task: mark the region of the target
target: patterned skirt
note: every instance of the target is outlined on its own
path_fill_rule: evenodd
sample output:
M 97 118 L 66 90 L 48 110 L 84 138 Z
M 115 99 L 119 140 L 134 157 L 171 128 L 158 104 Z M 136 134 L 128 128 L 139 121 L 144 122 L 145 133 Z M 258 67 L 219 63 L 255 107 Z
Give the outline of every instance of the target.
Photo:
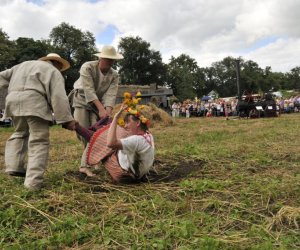
M 102 162 L 112 178 L 114 182 L 121 183 L 127 183 L 136 182 L 136 178 L 134 174 L 129 171 L 122 169 L 119 163 L 117 155 L 117 151 L 107 146 L 107 137 L 110 124 L 108 124 L 97 130 L 92 136 L 90 140 L 87 156 L 87 161 L 88 165 L 95 165 Z M 117 138 L 119 139 L 127 137 L 129 135 L 127 131 L 123 128 L 117 125 Z

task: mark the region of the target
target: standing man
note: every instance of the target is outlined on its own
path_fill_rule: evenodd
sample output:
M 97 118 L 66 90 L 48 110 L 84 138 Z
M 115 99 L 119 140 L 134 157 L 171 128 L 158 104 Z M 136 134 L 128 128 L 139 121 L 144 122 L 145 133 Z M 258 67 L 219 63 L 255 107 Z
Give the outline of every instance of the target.
M 74 115 L 75 120 L 79 122 L 82 126 L 87 128 L 96 122 L 98 118 L 102 118 L 110 115 L 115 104 L 119 81 L 119 77 L 118 72 L 111 68 L 115 61 L 124 58 L 121 54 L 117 53 L 113 46 L 104 46 L 101 52 L 94 55 L 99 56 L 99 60 L 87 62 L 83 64 L 80 70 L 80 77 L 74 84 L 74 95 L 73 99 Z
M 49 125 L 53 120 L 53 115 L 57 124 L 62 124 L 66 129 L 73 130 L 76 126 L 70 110 L 68 99 L 66 95 L 64 84 L 64 79 L 60 72 L 69 68 L 70 66 L 68 62 L 57 54 L 52 53 L 37 60 L 24 62 L 4 71 L 0 72 L 0 88 L 8 88 L 8 94 L 6 98 L 5 113 L 5 117 L 11 117 L 15 128 L 15 131 L 6 143 L 5 152 L 5 160 L 6 168 L 5 172 L 13 176 L 26 176 L 24 184 L 27 189 L 34 190 L 39 190 L 42 186 L 44 173 L 48 162 L 49 146 Z M 25 161 L 28 150 L 28 156 L 27 165 Z
M 103 46 L 101 53 L 94 54 L 100 58 L 96 61 L 90 61 L 83 64 L 80 70 L 80 77 L 74 84 L 74 95 L 73 99 L 74 115 L 75 120 L 85 128 L 87 128 L 94 124 L 99 119 L 110 115 L 115 104 L 119 81 L 119 76 L 116 70 L 111 68 L 115 61 L 123 58 L 122 54 L 118 54 L 114 46 Z M 88 172 L 86 161 L 86 150 L 82 154 L 80 171 L 84 173 Z M 87 142 L 82 137 L 81 139 L 86 147 Z

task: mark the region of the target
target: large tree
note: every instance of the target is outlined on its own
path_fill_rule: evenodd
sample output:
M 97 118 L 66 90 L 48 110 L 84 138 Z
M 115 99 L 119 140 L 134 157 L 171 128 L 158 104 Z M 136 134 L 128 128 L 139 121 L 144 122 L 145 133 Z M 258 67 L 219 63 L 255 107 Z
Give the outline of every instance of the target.
M 124 59 L 119 61 L 119 65 L 120 67 L 119 72 L 121 76 L 121 80 L 122 84 L 131 84 L 146 85 L 152 83 L 156 83 L 159 85 L 165 84 L 166 74 L 166 66 L 163 64 L 160 52 L 150 49 L 150 43 L 146 42 L 139 37 L 125 37 L 120 40 L 119 47 L 120 53 L 123 53 Z
M 176 97 L 180 100 L 190 99 L 196 97 L 197 73 L 199 69 L 197 63 L 194 59 L 189 56 L 185 54 L 182 54 L 176 58 L 172 56 L 168 65 L 168 76 L 167 80 L 168 86 L 172 88 Z
M 208 73 L 206 68 L 198 68 L 196 71 L 195 75 L 195 79 L 196 79 L 193 87 L 195 91 L 197 97 L 202 97 L 202 96 L 207 94 L 208 93 L 212 90 L 209 85 Z
M 214 81 L 215 89 L 219 94 L 222 97 L 231 96 L 236 95 L 237 91 L 236 78 L 237 80 L 236 69 L 236 59 L 232 57 L 227 57 L 225 58 L 219 62 L 213 63 L 212 67 L 214 68 Z
M 10 41 L 8 36 L 0 27 L 0 71 L 4 70 L 11 67 L 14 63 L 16 50 L 14 42 Z
M 63 23 L 58 26 L 53 28 L 50 34 L 50 41 L 56 51 L 53 51 L 59 53 L 63 57 L 70 62 L 71 68 L 65 72 L 66 80 L 66 88 L 69 90 L 73 88 L 74 82 L 78 79 L 79 75 L 79 70 L 82 64 L 87 61 L 94 60 L 95 58 L 93 54 L 97 52 L 95 44 L 95 38 L 92 33 L 88 31 L 84 32 L 78 29 L 73 26 L 66 23 Z
M 244 59 L 239 59 L 241 60 L 241 81 L 240 79 L 241 85 L 241 92 L 242 94 L 245 90 L 246 91 L 254 93 L 258 92 L 262 83 L 263 72 L 263 68 L 262 70 L 257 63 L 251 60 L 247 61 L 242 60 Z
M 52 46 L 49 43 L 49 41 L 43 40 L 39 40 L 35 41 L 34 39 L 30 38 L 19 37 L 15 42 L 16 46 L 16 54 L 14 63 L 17 64 L 26 61 L 31 60 L 35 60 L 41 57 L 45 56 L 53 50 Z
M 286 89 L 295 89 L 300 90 L 300 67 L 296 67 L 292 69 L 291 70 L 291 71 L 285 74 L 285 79 L 286 79 L 284 84 L 283 84 Z

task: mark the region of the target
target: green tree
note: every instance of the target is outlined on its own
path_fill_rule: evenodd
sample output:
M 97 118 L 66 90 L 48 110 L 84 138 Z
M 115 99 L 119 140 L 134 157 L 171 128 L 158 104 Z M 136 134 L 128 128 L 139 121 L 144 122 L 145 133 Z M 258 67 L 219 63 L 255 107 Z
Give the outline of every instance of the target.
M 193 87 L 195 91 L 197 97 L 201 97 L 204 95 L 205 95 L 211 91 L 213 89 L 210 89 L 208 77 L 208 73 L 207 68 L 199 68 L 196 70 L 195 77 L 195 82 Z
M 27 38 L 21 37 L 16 40 L 15 39 L 16 49 L 16 54 L 14 64 L 18 64 L 25 61 L 32 60 L 36 60 L 41 57 L 45 56 L 53 50 L 52 46 L 50 45 L 49 41 L 43 40 L 39 40 L 35 41 L 35 40 L 31 38 Z
M 295 89 L 300 90 L 300 67 L 296 67 L 292 69 L 291 68 L 290 72 L 286 73 L 285 82 L 285 89 Z
M 126 37 L 121 39 L 119 46 L 120 53 L 123 53 L 124 59 L 119 61 L 118 65 L 120 66 L 119 72 L 121 76 L 121 84 L 131 84 L 146 85 L 152 83 L 156 83 L 159 85 L 165 84 L 166 78 L 166 66 L 163 64 L 160 52 L 156 51 L 150 49 L 150 43 L 146 42 L 139 37 Z
M 241 59 L 241 77 L 240 81 L 242 86 L 241 87 L 241 93 L 242 93 L 247 90 L 253 93 L 257 93 L 260 89 L 260 84 L 262 81 L 263 73 L 263 69 L 261 69 L 257 63 L 251 60 L 247 61 L 245 61 Z
M 216 71 L 214 67 L 207 67 L 203 69 L 203 71 L 205 75 L 204 87 L 203 92 L 199 93 L 198 94 L 199 98 L 200 97 L 204 95 L 207 95 L 209 92 L 213 90 L 216 91 L 217 87 L 217 81 L 215 81 L 216 77 Z
M 184 54 L 182 54 L 176 58 L 172 56 L 168 65 L 168 75 L 167 82 L 168 86 L 172 88 L 175 96 L 181 101 L 186 99 L 193 98 L 197 95 L 196 91 L 198 66 L 196 60 Z
M 7 69 L 14 65 L 15 56 L 16 52 L 15 43 L 12 41 L 10 41 L 8 36 L 0 27 L 0 71 Z
M 221 97 L 232 96 L 236 95 L 237 93 L 236 76 L 236 59 L 232 57 L 227 57 L 222 60 L 223 61 L 213 63 L 212 66 L 214 69 L 214 74 L 212 77 L 214 83 L 215 89 L 219 94 Z
M 84 32 L 78 29 L 73 26 L 66 23 L 63 23 L 58 26 L 53 28 L 50 34 L 50 41 L 55 51 L 53 52 L 59 53 L 63 57 L 70 62 L 71 68 L 65 72 L 66 82 L 66 86 L 67 90 L 72 90 L 74 82 L 78 79 L 79 75 L 79 71 L 81 66 L 84 62 L 94 60 L 95 58 L 94 54 L 97 52 L 95 44 L 95 38 L 92 33 L 88 31 Z
M 240 89 L 242 94 L 246 90 L 253 93 L 260 92 L 265 92 L 271 89 L 277 90 L 284 86 L 285 80 L 286 78 L 283 73 L 277 72 L 273 73 L 271 70 L 271 67 L 267 67 L 264 71 L 256 62 L 249 60 L 250 61 L 245 61 L 241 58 L 236 59 L 232 57 L 226 57 L 221 61 L 213 63 L 212 66 L 203 70 L 204 76 L 200 77 L 203 83 L 201 84 L 202 92 L 206 94 L 212 90 L 216 90 L 220 95 L 222 97 L 229 96 L 233 96 L 237 95 L 237 82 L 236 61 L 239 60 L 240 62 Z M 197 90 L 198 96 L 201 93 Z
M 280 80 L 278 77 L 280 76 L 277 74 L 272 72 L 272 68 L 269 66 L 267 66 L 264 70 L 261 78 L 259 83 L 259 87 L 260 91 L 265 92 L 267 92 L 271 90 L 278 89 L 280 88 Z

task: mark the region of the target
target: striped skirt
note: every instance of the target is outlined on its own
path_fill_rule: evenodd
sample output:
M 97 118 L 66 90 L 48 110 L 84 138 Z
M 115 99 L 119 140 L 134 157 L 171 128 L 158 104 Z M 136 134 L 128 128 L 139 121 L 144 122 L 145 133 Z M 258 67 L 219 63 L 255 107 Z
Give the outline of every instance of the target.
M 87 156 L 87 165 L 95 165 L 102 162 L 112 178 L 114 182 L 121 183 L 128 183 L 135 182 L 136 178 L 134 174 L 121 168 L 118 159 L 117 154 L 117 150 L 112 149 L 107 146 L 107 138 L 108 132 L 110 125 L 106 125 L 100 129 L 95 132 L 92 136 L 90 140 Z M 119 139 L 127 137 L 129 135 L 127 131 L 123 128 L 117 125 L 117 138 Z

